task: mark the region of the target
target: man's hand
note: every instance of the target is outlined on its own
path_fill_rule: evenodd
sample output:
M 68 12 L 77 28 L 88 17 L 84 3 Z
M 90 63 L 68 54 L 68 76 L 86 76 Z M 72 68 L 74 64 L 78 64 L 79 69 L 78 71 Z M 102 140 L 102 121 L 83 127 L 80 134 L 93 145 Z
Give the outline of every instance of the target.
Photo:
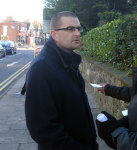
M 98 131 L 99 136 L 106 142 L 109 147 L 110 145 L 110 147 L 115 149 L 116 148 L 116 144 L 114 143 L 113 142 L 111 134 L 114 130 L 122 126 L 113 116 L 108 113 L 104 111 L 100 112 L 103 113 L 108 119 L 107 121 L 103 122 L 101 122 L 96 119 L 96 123 Z
M 98 88 L 98 91 L 102 93 L 102 94 L 106 94 L 105 93 L 104 89 L 107 84 L 105 83 L 100 83 L 102 84 L 98 84 L 102 86 L 101 88 Z
M 100 112 L 106 116 L 108 120 L 104 122 L 101 122 L 96 119 L 97 127 L 103 131 L 106 132 L 110 134 L 116 129 L 122 126 L 119 121 L 117 121 L 115 117 L 114 117 L 110 114 L 104 111 Z

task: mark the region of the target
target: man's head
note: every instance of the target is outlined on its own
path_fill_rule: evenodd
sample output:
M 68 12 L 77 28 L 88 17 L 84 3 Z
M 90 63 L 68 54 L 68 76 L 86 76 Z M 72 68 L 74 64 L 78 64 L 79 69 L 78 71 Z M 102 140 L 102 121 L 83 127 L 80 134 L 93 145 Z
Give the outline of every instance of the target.
M 43 47 L 37 47 L 34 51 L 34 58 L 39 54 L 42 48 Z
M 53 18 L 51 20 L 50 29 L 50 33 L 52 37 L 58 46 L 67 52 L 71 53 L 70 52 L 78 47 L 80 43 L 80 32 L 82 29 L 82 28 L 79 21 L 78 17 L 73 13 L 68 11 L 62 11 L 64 12 L 60 12 L 53 16 Z

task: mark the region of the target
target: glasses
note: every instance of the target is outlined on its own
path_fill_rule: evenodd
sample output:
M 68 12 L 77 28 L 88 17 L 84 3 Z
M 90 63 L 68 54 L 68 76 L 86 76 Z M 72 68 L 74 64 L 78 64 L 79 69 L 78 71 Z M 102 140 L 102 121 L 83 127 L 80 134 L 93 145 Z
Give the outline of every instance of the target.
M 83 28 L 80 26 L 76 27 L 72 26 L 67 26 L 69 27 L 63 28 L 53 29 L 56 31 L 63 30 L 73 32 L 77 29 L 79 32 L 83 32 Z

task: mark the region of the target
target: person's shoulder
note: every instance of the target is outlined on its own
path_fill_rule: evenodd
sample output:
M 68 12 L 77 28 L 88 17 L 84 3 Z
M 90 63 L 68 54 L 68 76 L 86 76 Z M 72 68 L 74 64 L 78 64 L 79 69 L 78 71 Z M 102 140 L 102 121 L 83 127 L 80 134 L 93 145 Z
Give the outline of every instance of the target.
M 47 73 L 46 68 L 42 60 L 34 60 L 30 67 L 29 68 L 27 72 L 27 77 L 32 80 L 37 80 L 37 78 L 42 78 L 44 75 L 45 77 L 46 71 Z
M 41 57 L 36 56 L 38 57 L 34 60 L 33 60 L 32 64 L 30 68 L 33 69 L 39 69 L 39 70 L 47 65 L 45 65 L 45 60 Z

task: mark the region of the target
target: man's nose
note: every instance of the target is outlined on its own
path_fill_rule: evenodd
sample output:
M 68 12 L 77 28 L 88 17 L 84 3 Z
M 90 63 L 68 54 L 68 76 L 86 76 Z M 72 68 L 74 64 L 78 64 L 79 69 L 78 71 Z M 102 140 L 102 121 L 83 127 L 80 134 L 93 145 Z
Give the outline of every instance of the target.
M 80 36 L 80 32 L 77 28 L 76 30 L 75 28 L 74 35 Z

